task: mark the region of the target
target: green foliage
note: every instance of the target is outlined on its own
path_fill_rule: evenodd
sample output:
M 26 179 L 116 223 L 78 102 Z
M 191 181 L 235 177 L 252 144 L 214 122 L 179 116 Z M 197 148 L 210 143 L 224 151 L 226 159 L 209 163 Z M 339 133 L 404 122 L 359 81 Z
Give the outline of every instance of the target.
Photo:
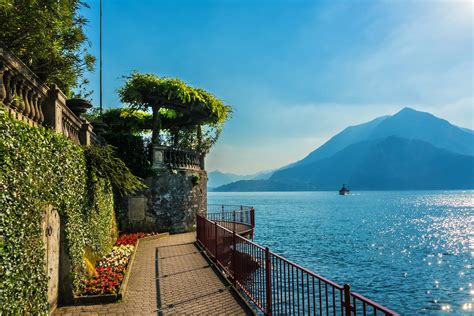
M 146 112 L 131 109 L 127 108 L 115 108 L 106 110 L 102 115 L 89 115 L 88 119 L 89 118 L 93 121 L 100 120 L 107 125 L 107 133 L 125 134 L 129 134 L 136 135 L 141 134 L 145 131 L 151 129 L 151 114 Z
M 99 135 L 104 138 L 107 143 L 117 148 L 116 153 L 117 157 L 121 159 L 133 174 L 141 178 L 146 178 L 154 175 L 149 159 L 149 142 L 146 136 L 151 127 L 151 114 L 142 111 L 125 108 L 107 109 L 101 116 L 97 111 L 91 111 L 88 115 L 89 120 L 95 122 L 99 121 L 105 124 L 105 131 Z
M 209 125 L 189 128 L 171 128 L 162 132 L 161 137 L 161 144 L 176 148 L 193 150 L 204 153 L 208 153 L 212 147 L 217 141 L 222 130 L 222 125 L 217 124 L 213 125 Z M 202 135 L 199 138 L 197 128 L 201 128 Z
M 96 260 L 106 254 L 110 252 L 118 236 L 117 224 L 115 219 L 114 200 L 113 192 L 108 179 L 95 176 L 90 168 L 87 173 L 89 173 L 87 189 L 87 195 L 88 199 L 85 211 L 85 217 L 88 221 L 87 250 Z M 92 178 L 96 179 L 93 182 Z
M 133 174 L 143 179 L 155 175 L 154 171 L 152 170 L 150 161 L 149 160 L 150 152 L 149 143 L 142 136 L 124 133 L 123 134 L 117 133 L 106 133 L 102 135 L 109 144 L 117 148 L 116 153 L 117 157 L 123 161 Z
M 78 289 L 85 273 L 84 258 L 85 247 L 90 247 L 96 256 L 101 256 L 110 251 L 116 237 L 112 190 L 107 178 L 100 178 L 92 168 L 88 171 L 83 149 L 60 135 L 48 129 L 31 127 L 8 117 L 0 110 L 0 235 L 3 241 L 0 250 L 0 301 L 1 313 L 10 314 L 47 314 L 47 278 L 44 267 L 45 246 L 42 241 L 41 222 L 44 207 L 51 204 L 59 213 L 64 222 L 67 250 L 71 264 L 71 273 L 75 289 Z
M 145 187 L 142 180 L 132 174 L 123 161 L 116 157 L 114 147 L 109 145 L 105 146 L 87 146 L 84 151 L 88 165 L 91 170 L 91 182 L 93 183 L 97 181 L 97 176 L 108 180 L 114 188 L 123 196 L 135 193 L 138 190 Z
M 192 87 L 188 85 L 180 79 L 163 77 L 152 74 L 142 74 L 135 72 L 125 78 L 127 79 L 124 86 L 119 89 L 119 93 L 121 101 L 130 105 L 133 109 L 144 110 L 155 107 L 162 108 L 170 108 L 179 113 L 179 107 L 203 107 L 209 110 L 209 114 L 203 123 L 224 123 L 231 112 L 231 107 L 227 105 L 210 93 L 202 89 Z M 173 103 L 177 103 L 177 107 L 173 107 Z
M 126 81 L 123 87 L 119 91 L 121 101 L 127 104 L 133 109 L 146 111 L 152 109 L 153 113 L 152 122 L 152 142 L 157 144 L 159 137 L 159 131 L 161 128 L 161 121 L 160 116 L 164 116 L 172 122 L 175 121 L 175 124 L 169 124 L 169 127 L 181 128 L 186 126 L 207 125 L 212 126 L 219 130 L 224 123 L 228 118 L 232 110 L 230 106 L 227 105 L 210 93 L 202 89 L 191 87 L 184 82 L 178 79 L 161 77 L 151 74 L 142 74 L 135 72 L 126 77 Z
M 37 75 L 43 80 L 58 85 L 61 90 L 71 97 L 73 88 L 78 86 L 85 70 L 92 70 L 95 61 L 94 57 L 89 54 L 86 49 L 87 39 L 83 31 L 86 19 L 78 13 L 79 9 L 86 4 L 80 0 L 1 0 L 0 5 L 0 23 L 1 27 L 0 38 L 0 44 L 10 50 L 21 60 Z
M 199 184 L 201 179 L 200 175 L 195 173 L 196 174 L 192 174 L 191 179 L 192 185 L 195 186 Z

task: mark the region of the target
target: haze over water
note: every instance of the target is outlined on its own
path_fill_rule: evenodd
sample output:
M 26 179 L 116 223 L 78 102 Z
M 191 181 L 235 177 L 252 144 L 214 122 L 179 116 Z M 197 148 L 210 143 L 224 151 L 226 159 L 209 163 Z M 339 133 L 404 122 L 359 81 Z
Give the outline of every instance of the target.
M 255 240 L 262 245 L 311 270 L 340 284 L 349 283 L 354 290 L 404 315 L 422 314 L 431 315 L 455 314 L 466 315 L 474 312 L 474 191 L 399 191 L 395 192 L 356 192 L 348 196 L 340 196 L 335 192 L 302 192 L 208 193 L 208 203 L 246 205 L 255 206 L 256 221 Z

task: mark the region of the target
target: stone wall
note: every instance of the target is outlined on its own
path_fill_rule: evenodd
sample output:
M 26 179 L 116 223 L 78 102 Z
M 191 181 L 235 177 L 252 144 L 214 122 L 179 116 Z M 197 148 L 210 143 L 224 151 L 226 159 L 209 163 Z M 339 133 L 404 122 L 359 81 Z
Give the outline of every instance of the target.
M 148 188 L 136 195 L 122 200 L 120 204 L 120 210 L 121 216 L 120 221 L 121 230 L 130 232 L 149 231 L 169 232 L 174 233 L 191 231 L 195 230 L 196 220 L 196 214 L 205 214 L 207 206 L 207 173 L 202 170 L 194 170 L 164 168 L 157 170 L 157 175 L 145 180 Z

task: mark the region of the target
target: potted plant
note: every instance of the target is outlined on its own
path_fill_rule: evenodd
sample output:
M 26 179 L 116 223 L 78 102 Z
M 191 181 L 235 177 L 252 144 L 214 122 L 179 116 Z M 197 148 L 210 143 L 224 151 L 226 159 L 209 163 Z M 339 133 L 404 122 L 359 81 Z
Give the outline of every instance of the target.
M 68 99 L 66 102 L 67 107 L 71 109 L 78 117 L 82 117 L 82 116 L 88 109 L 92 108 L 92 104 L 88 98 L 92 93 L 92 91 L 87 91 L 86 87 L 88 83 L 88 79 L 84 79 L 79 86 L 77 92 L 72 94 L 72 98 Z

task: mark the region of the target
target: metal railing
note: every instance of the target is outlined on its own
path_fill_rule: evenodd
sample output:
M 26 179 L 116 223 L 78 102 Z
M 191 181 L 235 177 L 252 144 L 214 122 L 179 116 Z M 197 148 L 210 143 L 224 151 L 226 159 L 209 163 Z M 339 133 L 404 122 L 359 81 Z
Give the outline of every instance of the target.
M 255 222 L 254 211 L 252 207 L 245 206 L 209 204 L 207 208 L 207 213 L 206 218 L 212 221 L 216 222 L 220 225 L 232 231 L 239 233 L 241 233 L 249 231 L 253 231 Z
M 265 315 L 279 314 L 292 315 L 371 315 L 398 315 L 397 313 L 372 301 L 356 292 L 352 292 L 349 285 L 341 286 L 278 255 L 248 239 L 244 238 L 234 231 L 221 225 L 220 218 L 212 219 L 197 215 L 197 242 L 205 250 L 215 263 L 233 283 L 236 288 Z M 220 212 L 224 214 L 233 213 L 239 218 L 238 212 Z M 210 217 L 218 216 L 214 211 Z

